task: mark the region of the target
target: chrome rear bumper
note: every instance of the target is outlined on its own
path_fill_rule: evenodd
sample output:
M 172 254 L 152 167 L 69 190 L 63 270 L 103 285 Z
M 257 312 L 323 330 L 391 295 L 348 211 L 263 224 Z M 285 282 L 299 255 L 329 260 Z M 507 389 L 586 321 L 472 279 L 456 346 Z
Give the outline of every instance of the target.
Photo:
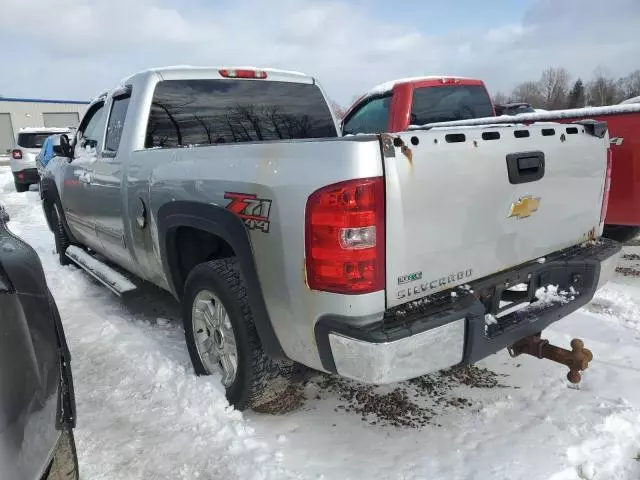
M 452 322 L 399 340 L 382 343 L 373 343 L 355 339 L 334 333 L 329 334 L 329 340 L 337 371 L 342 376 L 368 383 L 383 384 L 409 379 L 424 374 L 438 371 L 461 362 L 463 358 L 465 333 L 465 317 Z

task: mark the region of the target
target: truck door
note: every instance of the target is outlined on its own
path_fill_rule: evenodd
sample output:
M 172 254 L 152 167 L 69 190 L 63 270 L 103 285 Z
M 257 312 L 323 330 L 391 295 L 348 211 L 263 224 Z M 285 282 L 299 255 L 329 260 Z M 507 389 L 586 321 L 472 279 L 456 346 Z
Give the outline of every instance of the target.
M 92 105 L 83 119 L 76 134 L 71 162 L 64 164 L 62 196 L 62 204 L 67 221 L 75 237 L 83 244 L 94 249 L 100 249 L 100 245 L 95 228 L 95 215 L 100 207 L 99 203 L 93 201 L 90 189 L 92 179 L 93 165 L 98 157 L 101 147 L 100 140 L 104 131 L 105 113 L 104 102 L 99 102 Z
M 122 189 L 123 169 L 122 156 L 118 156 L 118 150 L 131 95 L 129 90 L 114 93 L 107 107 L 109 112 L 107 122 L 104 146 L 93 167 L 90 189 L 92 200 L 95 206 L 95 227 L 103 248 L 102 253 L 116 263 L 127 268 L 131 261 L 131 255 L 125 241 L 125 234 L 123 216 L 123 209 L 124 201 Z

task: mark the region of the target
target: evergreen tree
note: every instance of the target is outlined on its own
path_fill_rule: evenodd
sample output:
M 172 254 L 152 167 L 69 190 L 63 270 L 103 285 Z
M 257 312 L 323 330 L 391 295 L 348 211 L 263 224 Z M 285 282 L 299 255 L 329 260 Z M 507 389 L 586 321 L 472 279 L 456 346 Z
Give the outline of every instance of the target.
M 579 78 L 574 85 L 569 93 L 568 100 L 568 108 L 582 108 L 585 104 L 585 87 L 583 81 Z

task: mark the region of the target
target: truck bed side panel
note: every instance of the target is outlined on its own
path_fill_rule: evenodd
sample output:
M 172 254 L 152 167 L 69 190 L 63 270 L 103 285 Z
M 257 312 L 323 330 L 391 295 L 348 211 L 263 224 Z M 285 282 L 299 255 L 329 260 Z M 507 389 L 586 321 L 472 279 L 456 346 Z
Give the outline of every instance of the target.
M 304 244 L 305 207 L 308 196 L 319 187 L 354 178 L 380 176 L 382 172 L 380 145 L 376 136 L 345 139 L 225 145 L 178 149 L 134 151 L 130 161 L 130 182 L 146 177 L 150 181 L 151 223 L 155 226 L 159 207 L 175 199 L 208 203 L 231 209 L 234 199 L 251 197 L 252 211 L 244 210 L 240 213 L 248 217 L 267 216 L 264 221 L 249 218 L 245 221 L 250 237 L 259 278 L 270 318 L 285 353 L 292 359 L 322 369 L 316 349 L 309 348 L 315 343 L 313 326 L 320 315 L 330 313 L 347 316 L 381 315 L 385 307 L 384 291 L 355 297 L 311 291 L 306 284 Z M 161 269 L 159 256 L 154 268 Z M 159 252 L 158 244 L 152 250 Z

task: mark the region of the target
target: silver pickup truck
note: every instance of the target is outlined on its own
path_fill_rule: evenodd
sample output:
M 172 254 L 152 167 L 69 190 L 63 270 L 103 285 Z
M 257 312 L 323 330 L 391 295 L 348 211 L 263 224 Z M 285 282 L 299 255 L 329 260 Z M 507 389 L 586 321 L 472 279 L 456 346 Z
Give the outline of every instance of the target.
M 42 204 L 62 263 L 74 262 L 119 295 L 134 293 L 138 280 L 149 281 L 171 292 L 182 303 L 186 341 L 196 374 L 220 374 L 230 402 L 238 408 L 263 408 L 296 383 L 296 364 L 375 384 L 400 381 L 456 365 L 472 363 L 502 349 L 518 345 L 517 353 L 544 352 L 540 331 L 588 302 L 614 270 L 621 246 L 600 238 L 608 192 L 608 135 L 606 125 L 596 122 L 571 125 L 550 124 L 431 127 L 394 134 L 342 136 L 317 80 L 301 74 L 276 70 L 174 67 L 138 72 L 92 102 L 73 140 L 63 139 L 41 180 Z M 539 294 L 546 286 L 553 286 L 557 302 Z M 585 366 L 569 354 L 568 364 Z

